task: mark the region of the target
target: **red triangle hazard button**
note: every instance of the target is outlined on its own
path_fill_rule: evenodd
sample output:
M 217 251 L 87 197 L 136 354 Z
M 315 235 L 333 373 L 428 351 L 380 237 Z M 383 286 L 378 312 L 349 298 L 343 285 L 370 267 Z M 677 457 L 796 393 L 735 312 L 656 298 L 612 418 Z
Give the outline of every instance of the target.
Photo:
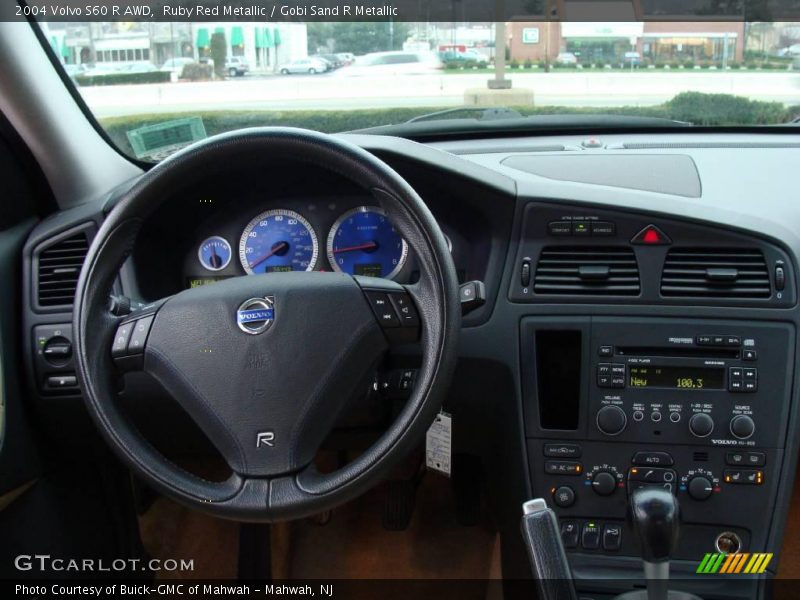
M 671 239 L 653 224 L 647 226 L 643 229 L 631 239 L 631 244 L 650 245 L 668 245 L 672 243 Z

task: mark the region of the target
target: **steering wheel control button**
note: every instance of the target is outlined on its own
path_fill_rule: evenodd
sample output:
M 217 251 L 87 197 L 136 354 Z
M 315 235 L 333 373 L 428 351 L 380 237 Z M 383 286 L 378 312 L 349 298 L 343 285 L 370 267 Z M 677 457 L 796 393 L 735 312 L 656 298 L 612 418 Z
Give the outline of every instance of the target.
M 545 462 L 545 473 L 553 475 L 566 475 L 575 476 L 580 475 L 583 471 L 581 463 L 576 461 L 560 461 L 553 460 Z
M 632 464 L 638 466 L 656 466 L 660 467 L 667 466 L 672 466 L 674 463 L 673 457 L 669 454 L 665 452 L 636 452 L 632 459 Z
M 711 434 L 714 428 L 714 422 L 710 415 L 703 413 L 696 413 L 689 419 L 689 428 L 692 434 L 697 437 L 706 437 Z
M 603 529 L 602 544 L 604 550 L 611 551 L 617 551 L 621 548 L 622 534 L 622 527 L 618 524 L 605 524 Z
M 409 295 L 405 294 L 397 294 L 391 293 L 389 298 L 399 318 L 401 325 L 407 327 L 418 327 L 420 323 L 418 314 L 414 305 Z
M 556 505 L 562 508 L 566 508 L 572 506 L 575 502 L 576 497 L 573 489 L 569 486 L 559 486 L 553 493 L 553 500 Z
M 388 294 L 379 292 L 371 292 L 367 291 L 366 295 L 374 314 L 382 328 L 394 328 L 400 326 L 400 320 L 395 312 L 389 299 Z
M 134 322 L 128 322 L 120 325 L 117 329 L 112 346 L 112 357 L 124 357 L 127 353 L 128 345 L 133 328 Z
M 576 444 L 545 443 L 543 449 L 543 453 L 545 457 L 564 458 L 579 458 L 582 453 L 581 447 Z
M 598 429 L 603 433 L 610 436 L 617 435 L 625 429 L 627 422 L 627 417 L 624 411 L 617 406 L 609 405 L 601 408 L 598 412 L 596 418 L 596 424 Z
M 128 346 L 128 352 L 131 354 L 143 352 L 147 337 L 155 315 L 151 315 L 135 322 Z

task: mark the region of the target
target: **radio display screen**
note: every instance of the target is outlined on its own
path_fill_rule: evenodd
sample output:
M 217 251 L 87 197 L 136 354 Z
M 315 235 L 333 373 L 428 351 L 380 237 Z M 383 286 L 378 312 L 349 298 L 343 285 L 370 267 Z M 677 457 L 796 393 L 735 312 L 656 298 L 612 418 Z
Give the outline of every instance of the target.
M 690 367 L 647 365 L 628 365 L 628 383 L 631 388 L 667 388 L 693 390 L 710 389 L 716 390 L 724 389 L 724 368 L 708 367 Z

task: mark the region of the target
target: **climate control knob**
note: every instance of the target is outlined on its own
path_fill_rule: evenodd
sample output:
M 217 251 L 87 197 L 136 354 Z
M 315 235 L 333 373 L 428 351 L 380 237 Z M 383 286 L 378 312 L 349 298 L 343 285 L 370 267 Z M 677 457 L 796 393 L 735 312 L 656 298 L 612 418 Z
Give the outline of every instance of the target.
M 697 437 L 706 437 L 714 430 L 714 422 L 710 415 L 703 413 L 695 413 L 689 421 L 689 426 L 691 433 Z
M 751 417 L 744 415 L 738 415 L 733 417 L 730 423 L 730 431 L 735 437 L 742 440 L 747 439 L 753 435 L 755 428 L 755 424 Z
M 713 485 L 711 481 L 704 476 L 699 476 L 699 475 L 692 478 L 688 483 L 687 490 L 690 497 L 695 500 L 702 501 L 707 500 L 711 495 L 713 491 Z
M 627 418 L 625 412 L 617 406 L 609 405 L 601 408 L 597 413 L 596 422 L 598 429 L 603 433 L 607 435 L 616 435 L 620 433 L 625 429 L 627 422 Z
M 617 486 L 617 481 L 613 474 L 606 471 L 601 471 L 596 473 L 592 479 L 592 488 L 595 493 L 602 496 L 607 496 L 613 494 Z

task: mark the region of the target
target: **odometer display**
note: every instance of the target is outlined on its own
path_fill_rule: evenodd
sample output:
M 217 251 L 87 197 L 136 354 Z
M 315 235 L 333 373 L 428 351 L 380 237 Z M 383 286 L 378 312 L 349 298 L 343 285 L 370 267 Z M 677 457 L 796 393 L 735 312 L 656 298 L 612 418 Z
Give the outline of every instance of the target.
M 687 390 L 718 389 L 723 389 L 724 379 L 724 368 L 708 367 L 686 367 L 643 365 L 628 365 L 628 383 L 631 388 L 667 388 Z
M 351 274 L 386 278 L 390 279 L 395 277 L 403 267 L 407 254 L 407 245 L 394 228 L 383 210 L 377 207 L 362 206 L 346 212 L 335 222 L 328 236 L 327 253 L 331 265 L 335 270 Z
M 318 255 L 318 241 L 312 227 L 303 217 L 294 211 L 279 209 L 265 212 L 257 216 L 246 226 L 241 239 L 239 249 L 240 261 L 245 271 L 249 274 L 290 271 L 310 271 L 314 269 Z

